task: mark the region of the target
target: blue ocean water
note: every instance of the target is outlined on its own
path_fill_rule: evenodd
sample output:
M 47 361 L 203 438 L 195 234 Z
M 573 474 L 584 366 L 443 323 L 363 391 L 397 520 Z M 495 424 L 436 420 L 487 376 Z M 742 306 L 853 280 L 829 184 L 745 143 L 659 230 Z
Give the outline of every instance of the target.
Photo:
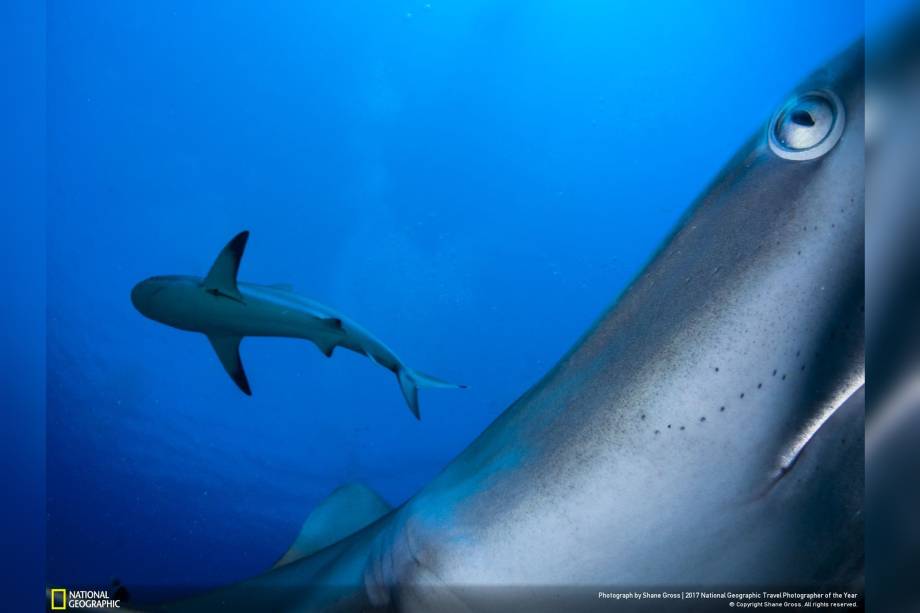
M 115 575 L 140 598 L 183 593 L 261 572 L 285 551 L 311 508 L 339 484 L 361 480 L 396 505 L 422 486 L 565 353 L 641 268 L 693 199 L 802 78 L 863 33 L 863 5 L 853 1 L 650 2 L 434 1 L 302 3 L 149 2 L 53 3 L 48 8 L 47 497 L 48 583 L 102 587 Z M 247 339 L 241 350 L 254 395 L 247 398 L 228 380 L 205 338 L 155 324 L 134 311 L 128 295 L 137 281 L 154 274 L 204 274 L 224 243 L 243 228 L 252 232 L 239 277 L 244 281 L 292 283 L 299 292 L 342 311 L 372 331 L 414 368 L 469 385 L 468 390 L 421 391 L 422 422 L 411 417 L 392 375 L 360 356 L 340 350 L 331 361 L 303 340 Z

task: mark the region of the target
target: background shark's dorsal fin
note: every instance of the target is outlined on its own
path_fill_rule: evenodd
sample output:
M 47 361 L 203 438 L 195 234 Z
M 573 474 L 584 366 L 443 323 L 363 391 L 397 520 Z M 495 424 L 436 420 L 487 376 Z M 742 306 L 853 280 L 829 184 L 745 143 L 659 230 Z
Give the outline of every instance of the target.
M 392 507 L 375 492 L 363 484 L 353 483 L 338 488 L 316 506 L 306 518 L 296 539 L 286 553 L 275 563 L 274 567 L 282 566 L 303 558 L 340 540 L 372 523 L 390 511 Z
M 240 263 L 248 240 L 249 231 L 242 231 L 229 241 L 218 255 L 204 280 L 204 288 L 212 293 L 242 301 L 242 297 L 237 286 L 237 275 Z
M 225 370 L 241 390 L 246 394 L 251 396 L 252 392 L 239 355 L 239 347 L 242 337 L 236 336 L 217 336 L 209 335 L 208 338 L 212 345 Z

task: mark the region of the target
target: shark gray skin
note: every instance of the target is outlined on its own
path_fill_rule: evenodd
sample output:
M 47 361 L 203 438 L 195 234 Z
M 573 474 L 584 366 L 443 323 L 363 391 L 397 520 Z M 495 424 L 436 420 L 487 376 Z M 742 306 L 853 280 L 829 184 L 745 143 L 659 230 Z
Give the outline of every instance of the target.
M 610 610 L 611 602 L 598 599 L 598 591 L 732 588 L 739 592 L 794 586 L 860 587 L 863 573 L 864 279 L 863 43 L 858 43 L 801 83 L 761 133 L 755 135 L 702 195 L 660 251 L 613 306 L 539 383 L 520 397 L 430 483 L 407 502 L 333 545 L 236 585 L 163 607 L 170 611 L 393 611 Z M 671 610 L 692 610 L 692 603 L 678 599 Z
M 920 318 L 920 241 L 920 115 L 920 13 L 916 6 L 909 9 L 888 30 L 869 40 L 869 128 L 867 132 L 867 252 L 867 376 L 871 381 L 868 394 L 866 436 L 866 511 L 867 605 L 871 611 L 920 611 L 920 585 L 916 580 L 920 566 L 920 492 L 915 475 L 920 474 Z
M 155 321 L 183 330 L 203 333 L 207 336 L 226 371 L 241 390 L 248 395 L 252 393 L 239 353 L 239 345 L 243 338 L 249 336 L 298 338 L 313 341 L 326 357 L 331 357 L 336 347 L 342 347 L 367 356 L 375 363 L 391 371 L 396 375 L 406 402 L 415 417 L 420 420 L 418 388 L 461 388 L 466 386 L 449 383 L 409 368 L 383 343 L 360 325 L 328 307 L 293 293 L 287 285 L 263 285 L 237 282 L 237 275 L 249 236 L 248 231 L 243 231 L 233 238 L 219 254 L 206 277 L 180 276 L 155 276 L 138 283 L 131 291 L 131 302 L 141 314 Z

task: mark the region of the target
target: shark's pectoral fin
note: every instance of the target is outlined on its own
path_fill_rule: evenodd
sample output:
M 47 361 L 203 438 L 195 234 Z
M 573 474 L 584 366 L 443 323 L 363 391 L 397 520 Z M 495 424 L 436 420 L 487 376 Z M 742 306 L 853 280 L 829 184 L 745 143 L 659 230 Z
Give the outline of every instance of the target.
M 221 250 L 204 280 L 203 285 L 208 292 L 216 296 L 226 297 L 241 302 L 243 301 L 237 285 L 237 274 L 249 235 L 249 231 L 243 231 L 238 234 Z
M 212 345 L 221 363 L 226 371 L 241 390 L 246 394 L 251 396 L 252 392 L 239 355 L 239 347 L 242 337 L 234 336 L 215 336 L 209 335 L 208 338 Z
M 372 523 L 390 511 L 392 507 L 375 492 L 363 484 L 355 483 L 339 487 L 314 508 L 304 522 L 296 539 L 286 553 L 275 563 L 274 567 L 282 566 L 310 555 L 340 540 Z

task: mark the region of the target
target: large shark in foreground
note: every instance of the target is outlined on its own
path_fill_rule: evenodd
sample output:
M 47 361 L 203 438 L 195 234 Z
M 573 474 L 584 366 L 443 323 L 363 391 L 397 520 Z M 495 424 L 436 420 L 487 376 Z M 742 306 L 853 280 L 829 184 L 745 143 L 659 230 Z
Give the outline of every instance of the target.
M 612 602 L 598 599 L 598 591 L 739 588 L 810 586 L 860 587 L 863 573 L 864 273 L 863 48 L 858 44 L 807 79 L 733 160 L 691 210 L 663 248 L 613 306 L 545 378 L 516 401 L 427 487 L 392 511 L 373 496 L 339 493 L 310 519 L 336 516 L 335 538 L 344 534 L 343 520 L 355 531 L 334 543 L 315 536 L 323 526 L 307 525 L 302 532 L 319 550 L 296 543 L 277 565 L 259 577 L 163 608 L 178 611 L 388 611 L 571 610 L 575 607 L 611 610 Z M 692 609 L 689 601 L 673 601 L 677 611 Z
M 867 605 L 870 611 L 920 611 L 920 512 L 920 488 L 916 477 L 920 472 L 920 317 L 920 243 L 917 239 L 920 234 L 920 13 L 915 5 L 886 35 L 873 37 L 869 49 L 869 128 L 867 132 L 867 225 L 866 232 L 867 306 L 866 325 L 869 387 L 866 432 L 866 513 Z
M 205 333 L 227 373 L 245 394 L 251 395 L 251 390 L 239 353 L 240 342 L 246 336 L 290 337 L 311 340 L 328 358 L 339 345 L 366 356 L 396 375 L 407 404 L 416 418 L 420 420 L 418 387 L 460 388 L 465 386 L 446 382 L 409 368 L 383 343 L 355 322 L 326 306 L 293 293 L 288 285 L 261 285 L 237 282 L 237 275 L 249 234 L 246 230 L 235 236 L 221 251 L 205 278 L 189 276 L 155 276 L 136 284 L 131 293 L 132 303 L 139 312 L 153 320 L 184 330 Z

